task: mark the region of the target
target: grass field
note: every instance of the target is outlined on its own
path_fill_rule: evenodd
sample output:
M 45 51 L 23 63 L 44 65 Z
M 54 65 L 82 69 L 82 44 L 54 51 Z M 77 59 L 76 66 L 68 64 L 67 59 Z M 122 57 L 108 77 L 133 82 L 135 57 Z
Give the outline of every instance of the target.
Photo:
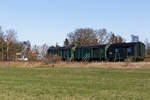
M 39 67 L 35 68 L 4 67 L 0 67 L 0 100 L 149 100 L 150 98 L 150 69 L 127 69 L 113 69 L 107 68 L 109 69 L 97 68 L 49 68 L 47 67 L 43 68 Z

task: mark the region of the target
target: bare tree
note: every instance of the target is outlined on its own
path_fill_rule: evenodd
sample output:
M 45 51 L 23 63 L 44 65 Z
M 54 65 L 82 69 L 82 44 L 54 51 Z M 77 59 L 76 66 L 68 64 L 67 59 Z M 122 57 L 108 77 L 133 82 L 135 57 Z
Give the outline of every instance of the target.
M 69 40 L 66 38 L 64 42 L 64 46 L 69 46 Z
M 148 39 L 145 39 L 144 44 L 145 42 L 146 50 L 146 56 L 150 56 L 150 41 L 149 43 Z
M 47 53 L 47 51 L 49 47 L 47 44 L 43 44 L 43 45 L 39 47 L 39 52 L 41 53 L 43 57 L 45 57 Z
M 6 49 L 7 47 L 6 52 L 6 60 L 9 60 L 9 46 L 11 42 L 17 42 L 16 36 L 17 32 L 14 30 L 10 29 L 6 31 L 7 35 L 6 36 L 6 41 L 7 45 Z
M 21 52 L 28 53 L 31 49 L 31 45 L 30 41 L 24 41 L 21 43 L 23 48 L 22 47 L 23 51 Z
M 104 29 L 95 30 L 88 28 L 79 28 L 81 29 L 76 29 L 75 31 L 68 34 L 68 38 L 71 45 L 93 45 L 100 44 L 104 44 L 111 43 L 109 44 L 116 43 L 121 43 L 125 42 L 125 39 L 119 35 L 116 36 L 115 33 L 111 32 L 107 32 L 107 31 L 104 27 Z
M 72 44 L 70 45 L 93 45 L 98 44 L 97 36 L 96 35 L 94 30 L 89 28 L 79 28 L 81 29 L 76 29 L 75 31 L 68 34 L 68 38 L 70 43 Z
M 122 43 L 125 42 L 125 38 L 124 40 L 121 36 L 118 36 L 118 43 Z
M 109 33 L 111 34 L 110 37 L 109 42 L 110 44 L 117 43 L 117 38 L 113 32 Z
M 4 31 L 3 33 L 2 29 L 0 25 L 0 37 L 1 49 L 1 60 L 4 60 L 4 45 L 5 41 L 4 38 L 5 40 Z
M 39 46 L 35 45 L 32 47 L 32 53 L 38 54 L 39 52 Z
M 106 29 L 98 29 L 100 30 L 96 30 L 96 33 L 98 41 L 99 44 L 103 44 L 108 43 L 109 37 L 110 39 L 110 34 L 108 33 Z
M 117 37 L 113 32 L 109 33 L 111 34 L 109 40 L 110 45 L 111 44 L 116 43 L 121 43 L 125 42 L 125 38 L 124 40 L 121 36 L 118 35 Z
M 61 47 L 60 46 L 57 42 L 55 46 L 57 47 Z

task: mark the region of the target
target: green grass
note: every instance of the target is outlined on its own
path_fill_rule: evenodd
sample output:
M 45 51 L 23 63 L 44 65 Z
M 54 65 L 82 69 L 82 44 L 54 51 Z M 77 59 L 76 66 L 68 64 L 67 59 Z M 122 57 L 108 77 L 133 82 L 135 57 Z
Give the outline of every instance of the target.
M 18 68 L 4 67 L 0 67 L 0 100 L 149 100 L 150 98 L 150 70 L 143 69 L 141 70 L 129 70 L 113 69 L 109 69 L 87 68 Z

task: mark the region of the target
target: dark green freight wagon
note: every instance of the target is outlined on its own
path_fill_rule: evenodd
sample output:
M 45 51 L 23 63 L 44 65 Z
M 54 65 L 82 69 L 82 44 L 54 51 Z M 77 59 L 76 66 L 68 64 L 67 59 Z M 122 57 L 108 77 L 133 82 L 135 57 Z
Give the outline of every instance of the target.
M 123 61 L 127 59 L 138 60 L 143 60 L 145 56 L 145 45 L 143 43 L 139 42 L 134 42 L 130 43 L 125 43 L 111 44 L 99 45 L 81 46 L 73 47 L 75 46 L 63 47 L 51 47 L 49 48 L 47 53 L 50 54 L 54 54 L 59 56 L 63 59 L 61 60 L 69 60 L 86 61 L 96 60 L 101 61 Z
M 125 43 L 111 44 L 109 48 L 107 53 L 107 57 L 109 61 L 116 61 L 121 60 L 123 61 L 127 59 L 138 61 L 136 60 L 143 60 L 145 56 L 145 45 L 143 43 L 139 42 L 133 42 L 131 43 Z
M 75 59 L 79 61 L 80 60 L 106 60 L 107 58 L 106 53 L 107 49 L 107 45 L 93 45 L 91 46 L 78 46 L 75 51 Z
M 53 54 L 61 57 L 62 60 L 73 60 L 74 58 L 74 47 L 70 47 L 72 46 L 68 47 L 50 47 L 47 52 L 49 54 Z

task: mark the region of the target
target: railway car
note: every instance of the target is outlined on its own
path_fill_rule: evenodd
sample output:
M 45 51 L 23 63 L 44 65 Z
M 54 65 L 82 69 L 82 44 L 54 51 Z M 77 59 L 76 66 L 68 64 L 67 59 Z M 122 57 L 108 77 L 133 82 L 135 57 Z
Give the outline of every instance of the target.
M 79 61 L 82 60 L 86 61 L 89 60 L 101 60 L 99 61 L 103 60 L 106 60 L 107 59 L 106 56 L 107 58 L 106 53 L 107 49 L 107 45 L 93 45 L 89 46 L 78 46 L 75 50 L 75 59 Z
M 62 60 L 70 60 L 74 59 L 74 47 L 69 46 L 67 47 L 50 47 L 47 52 L 47 54 L 53 54 L 61 57 Z
M 109 48 L 107 53 L 107 57 L 109 61 L 123 61 L 127 59 L 133 60 L 135 61 L 140 60 L 144 60 L 145 54 L 145 45 L 141 42 L 133 42 L 129 43 L 123 43 L 111 44 Z
M 47 53 L 50 54 L 55 54 L 61 57 L 63 61 L 64 60 L 68 60 L 85 61 L 97 60 L 100 61 L 123 61 L 127 59 L 135 60 L 135 61 L 139 60 L 143 60 L 145 56 L 145 45 L 141 42 L 132 42 L 130 43 L 124 43 L 110 44 L 98 45 L 80 46 L 74 47 L 76 46 L 60 47 L 51 47 L 49 48 Z

